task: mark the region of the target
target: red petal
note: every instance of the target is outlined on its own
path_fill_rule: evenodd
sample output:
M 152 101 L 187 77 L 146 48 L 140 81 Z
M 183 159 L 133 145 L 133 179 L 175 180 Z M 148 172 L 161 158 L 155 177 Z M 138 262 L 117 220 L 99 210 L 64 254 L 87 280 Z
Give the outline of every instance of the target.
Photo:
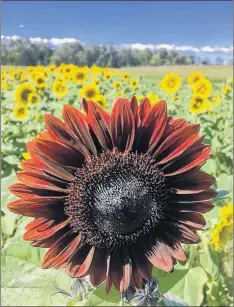
M 166 124 L 167 113 L 166 109 L 166 105 L 165 101 L 159 101 L 158 103 L 154 105 L 150 112 L 143 120 L 137 132 L 136 141 L 136 148 L 138 152 L 147 152 L 149 153 L 153 151 L 158 144 L 159 141 L 164 131 Z
M 39 217 L 54 218 L 57 216 L 64 216 L 64 202 L 62 201 L 56 197 L 43 197 L 41 198 L 37 198 L 26 200 L 25 199 L 21 200 L 17 200 L 12 202 L 7 205 L 8 209 L 13 212 L 24 216 L 35 217 Z
M 160 269 L 168 272 L 172 272 L 173 270 L 173 262 L 170 254 L 169 254 L 167 249 L 160 243 L 157 244 L 157 245 L 153 247 L 151 251 L 148 252 L 147 257 L 152 264 L 156 267 Z
M 56 117 L 50 114 L 47 114 L 44 116 L 45 120 L 45 125 L 48 132 L 52 139 L 57 140 L 61 140 L 67 142 L 69 142 L 73 139 L 67 130 L 67 128 L 66 124 Z
M 25 184 L 18 183 L 10 186 L 9 189 L 11 192 L 12 193 L 18 197 L 26 199 L 37 198 L 35 197 L 46 196 L 55 196 L 61 198 L 67 197 L 65 196 L 67 195 L 63 193 L 50 190 L 38 189 L 29 187 L 24 185 Z
M 110 256 L 108 256 L 107 261 L 107 265 L 106 280 L 106 288 L 105 288 L 107 295 L 110 291 L 112 286 L 112 279 L 110 277 L 110 260 L 111 260 Z
M 28 223 L 25 227 L 26 230 L 28 231 L 32 229 L 36 228 L 39 230 L 37 231 L 42 231 L 46 229 L 54 223 L 54 220 L 50 220 L 43 218 L 35 218 L 34 220 Z
M 118 99 L 117 99 L 112 109 L 111 118 L 111 132 L 112 134 L 113 144 L 118 150 L 122 152 L 129 151 L 131 150 L 134 140 L 135 136 L 135 123 L 133 115 L 131 110 L 129 106 L 129 101 L 126 99 L 120 98 Z
M 42 174 L 34 172 L 18 172 L 17 175 L 18 178 L 21 182 L 30 187 L 40 189 L 45 189 L 59 192 L 63 192 L 66 193 L 67 191 L 66 186 L 64 182 L 54 178 L 46 175 L 47 174 Z
M 186 260 L 186 256 L 180 244 L 178 243 L 176 243 L 173 247 L 169 246 L 167 246 L 168 250 L 171 255 L 171 256 L 180 261 L 184 261 Z
M 73 254 L 68 260 L 68 263 L 66 268 L 66 272 L 69 276 L 73 277 L 77 277 L 77 272 L 78 274 L 79 269 L 87 257 L 88 254 L 91 248 L 92 247 L 87 244 L 82 244 L 84 245 L 80 245 Z
M 90 281 L 94 287 L 98 286 L 99 285 L 104 281 L 106 277 L 107 265 L 106 253 L 105 249 L 98 249 L 96 248 L 95 252 L 91 266 L 90 275 Z
M 85 260 L 80 267 L 76 275 L 76 277 L 80 277 L 79 278 L 86 276 L 88 271 L 89 271 L 93 258 L 95 251 L 95 247 L 92 247 L 87 256 Z
M 170 181 L 170 185 L 174 188 L 178 189 L 177 192 L 179 194 L 186 194 L 188 190 L 189 191 L 198 191 L 206 189 L 213 185 L 215 182 L 215 178 L 212 176 L 200 171 L 196 171 L 192 170 L 192 171 L 176 176 L 171 177 L 169 183 Z
M 70 218 L 66 220 L 61 222 L 55 221 L 49 227 L 49 220 L 47 223 L 46 219 L 43 224 L 30 229 L 24 234 L 24 240 L 31 240 L 29 241 L 36 240 L 41 240 L 49 237 L 53 235 L 58 231 L 63 228 L 69 223 L 70 219 Z M 48 226 L 45 230 L 45 223 Z
M 193 228 L 196 229 L 202 229 L 206 224 L 206 222 L 204 218 L 201 214 L 192 212 L 179 212 L 175 213 L 174 211 L 173 215 L 168 214 L 168 217 L 171 219 Z
M 143 121 L 143 120 L 149 113 L 151 109 L 151 104 L 149 99 L 148 98 L 144 98 L 140 103 L 138 108 L 139 120 L 142 121 Z
M 138 106 L 137 100 L 135 96 L 136 95 L 133 95 L 130 100 L 129 102 L 130 108 L 132 112 L 133 116 L 135 120 L 135 129 L 138 126 L 139 122 Z
M 121 293 L 127 290 L 128 286 L 129 287 L 132 274 L 132 266 L 129 264 L 125 264 L 123 268 L 123 276 L 120 282 L 120 293 Z
M 208 212 L 214 208 L 214 205 L 210 202 L 200 202 L 196 203 L 180 203 L 172 204 L 172 206 L 175 205 L 176 211 L 178 210 L 182 211 L 199 212 L 204 213 Z
M 49 140 L 37 140 L 36 142 L 36 146 L 41 152 L 44 156 L 46 156 L 54 162 L 60 164 L 64 166 L 76 168 L 82 166 L 85 160 L 85 154 L 82 147 L 81 146 L 80 151 L 76 150 L 69 145 L 65 145 L 65 144 L 60 142 Z
M 107 150 L 112 149 L 112 142 L 110 134 L 110 122 L 109 115 L 100 107 L 96 104 L 88 100 L 87 105 L 87 121 L 94 134 L 99 142 L 103 149 Z
M 196 151 L 183 156 L 176 160 L 171 162 L 171 163 L 165 165 L 162 169 L 165 174 L 165 176 L 174 176 L 185 172 L 192 169 L 206 161 L 206 160 L 210 158 L 211 154 L 211 150 L 209 145 L 206 145 Z
M 198 193 L 192 194 L 176 194 L 174 197 L 173 201 L 180 202 L 178 203 L 185 202 L 185 203 L 192 202 L 200 202 L 209 201 L 216 197 L 218 193 L 214 190 L 212 189 L 209 189 L 202 191 Z
M 181 129 L 176 133 L 172 134 L 162 143 L 157 151 L 157 154 L 155 153 L 157 156 L 157 164 L 159 165 L 164 164 L 179 156 L 184 152 L 191 146 L 194 144 L 197 139 L 200 127 L 199 125 L 189 125 L 189 126 Z M 164 153 L 163 155 L 161 154 Z
M 95 155 L 97 155 L 97 151 L 89 131 L 89 128 L 84 115 L 76 109 L 73 107 L 69 105 L 65 105 L 63 108 L 63 115 L 64 121 L 65 121 L 76 139 L 88 148 L 90 152 L 91 152 Z
M 65 263 L 75 250 L 77 247 L 80 241 L 80 237 L 79 236 L 75 236 L 71 230 L 70 232 L 66 233 L 57 241 L 53 244 L 47 252 L 43 259 L 41 266 L 41 267 L 45 269 L 48 268 L 52 268 L 52 267 L 56 268 L 60 267 L 61 264 Z

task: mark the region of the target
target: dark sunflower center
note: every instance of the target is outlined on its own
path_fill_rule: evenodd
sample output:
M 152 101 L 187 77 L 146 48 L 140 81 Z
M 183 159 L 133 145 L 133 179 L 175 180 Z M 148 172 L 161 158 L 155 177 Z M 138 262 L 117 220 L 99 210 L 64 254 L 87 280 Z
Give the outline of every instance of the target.
M 115 152 L 101 154 L 100 157 L 93 157 L 84 164 L 83 168 L 77 170 L 75 180 L 70 184 L 69 191 L 70 191 L 65 210 L 66 214 L 71 217 L 71 225 L 74 232 L 79 232 L 86 242 L 99 247 L 104 247 L 111 248 L 125 244 L 132 244 L 141 236 L 147 233 L 162 220 L 165 211 L 172 191 L 167 185 L 164 175 L 157 167 L 153 159 L 146 155 L 139 155 L 135 153 L 127 154 L 122 154 Z
M 93 202 L 92 219 L 95 225 L 103 232 L 109 232 L 113 234 L 123 234 L 133 232 L 146 220 L 153 205 L 154 199 L 149 187 L 144 183 L 143 179 L 137 177 L 127 171 L 123 170 L 116 171 L 116 167 L 112 173 L 103 178 L 103 180 L 95 185 L 91 185 L 87 187 L 87 193 L 93 196 Z

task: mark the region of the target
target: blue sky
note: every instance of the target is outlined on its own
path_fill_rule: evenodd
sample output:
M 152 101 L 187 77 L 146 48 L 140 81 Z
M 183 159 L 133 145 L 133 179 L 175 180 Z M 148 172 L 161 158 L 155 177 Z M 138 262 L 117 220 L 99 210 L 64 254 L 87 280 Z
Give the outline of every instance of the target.
M 2 35 L 9 36 L 16 35 L 24 37 L 61 38 L 78 38 L 81 42 L 94 43 L 132 44 L 136 43 L 147 44 L 164 44 L 187 45 L 198 47 L 203 46 L 232 46 L 232 1 L 169 1 L 153 2 L 147 1 L 143 2 L 129 1 L 110 2 L 106 1 L 85 1 L 81 2 L 59 1 L 11 1 L 2 1 Z

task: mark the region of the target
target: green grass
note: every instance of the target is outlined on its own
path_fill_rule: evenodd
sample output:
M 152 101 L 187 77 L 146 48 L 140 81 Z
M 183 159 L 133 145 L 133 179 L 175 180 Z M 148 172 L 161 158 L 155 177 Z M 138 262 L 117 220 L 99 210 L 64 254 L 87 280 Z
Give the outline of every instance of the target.
M 209 79 L 215 81 L 224 81 L 233 75 L 233 68 L 231 65 L 227 66 L 223 65 L 209 65 L 205 66 L 191 65 L 184 66 L 169 66 L 147 67 L 125 67 L 118 70 L 123 71 L 129 72 L 132 76 L 139 77 L 143 77 L 154 78 L 159 79 L 167 73 L 171 72 L 176 73 L 181 76 L 184 81 L 187 78 L 189 74 L 195 71 L 198 71 L 202 73 Z

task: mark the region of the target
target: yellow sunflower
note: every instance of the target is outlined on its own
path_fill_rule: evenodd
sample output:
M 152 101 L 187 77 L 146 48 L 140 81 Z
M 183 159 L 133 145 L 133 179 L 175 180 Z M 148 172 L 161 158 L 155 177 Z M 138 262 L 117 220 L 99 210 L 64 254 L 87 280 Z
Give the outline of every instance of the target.
M 98 103 L 102 108 L 106 109 L 107 105 L 107 101 L 105 96 L 100 94 L 101 95 L 97 95 L 94 100 L 94 102 Z
M 34 93 L 36 92 L 35 88 L 29 83 L 23 83 L 19 85 L 18 85 L 15 92 L 15 98 L 17 102 L 23 104 L 27 104 L 28 102 L 28 98 L 29 94 Z
M 206 111 L 207 109 L 207 100 L 206 96 L 198 94 L 195 94 L 192 98 L 190 104 L 190 112 L 194 113 L 195 114 L 199 114 Z
M 220 209 L 220 217 L 218 222 L 214 228 L 211 233 L 211 239 L 210 244 L 214 245 L 214 247 L 216 251 L 223 250 L 233 238 L 233 204 L 229 202 L 226 206 Z
M 100 81 L 101 83 L 100 79 L 96 78 L 92 81 L 98 86 L 99 84 L 100 86 Z
M 111 78 L 111 73 L 108 71 L 104 71 L 103 76 L 104 79 L 106 80 L 110 80 Z
M 125 72 L 121 74 L 122 79 L 126 80 L 129 79 L 130 76 L 129 75 L 127 72 Z
M 64 82 L 54 81 L 54 83 L 52 85 L 52 90 L 55 95 L 59 98 L 60 98 L 64 97 L 67 93 L 68 90 L 66 84 Z
M 28 117 L 28 109 L 26 105 L 21 103 L 19 103 L 13 110 L 14 117 L 19 120 L 22 120 Z
M 137 88 L 139 84 L 137 80 L 135 78 L 131 78 L 129 82 L 130 86 L 133 88 Z
M 93 75 L 97 75 L 101 74 L 102 70 L 102 68 L 95 65 L 94 65 L 92 66 L 91 66 L 90 70 Z
M 181 79 L 178 75 L 173 73 L 169 73 L 164 76 L 160 84 L 160 88 L 167 94 L 173 94 L 179 90 L 181 86 Z
M 188 77 L 188 83 L 192 86 L 197 82 L 203 79 L 205 79 L 204 75 L 200 72 L 195 72 L 191 73 Z
M 113 88 L 115 89 L 119 89 L 121 86 L 121 82 L 119 81 L 114 81 L 113 84 Z
M 10 83 L 6 81 L 1 81 L 1 90 L 3 91 L 7 90 L 5 91 L 12 91 L 13 89 L 13 85 Z
M 231 93 L 232 89 L 231 86 L 227 85 L 222 89 L 222 93 L 226 96 L 227 96 Z
M 45 87 L 46 79 L 45 75 L 41 73 L 37 74 L 34 76 L 34 82 L 36 83 L 37 87 Z
M 95 100 L 95 99 L 100 93 L 98 88 L 95 83 L 91 84 L 84 85 L 80 91 L 80 95 L 81 97 L 86 99 L 89 100 Z
M 150 100 L 151 104 L 154 104 L 160 100 L 158 95 L 157 95 L 153 93 L 149 93 L 145 96 Z
M 30 95 L 29 93 L 28 100 L 29 104 L 34 105 L 38 104 L 40 101 L 40 100 L 39 96 L 35 93 L 31 93 Z
M 73 74 L 73 80 L 78 83 L 80 84 L 84 83 L 87 79 L 88 75 L 87 73 L 87 69 L 79 67 L 80 68 L 76 67 L 78 68 L 74 69 Z
M 209 96 L 212 90 L 212 84 L 209 80 L 205 79 L 203 79 L 201 80 L 196 82 L 192 87 L 192 89 L 194 93 L 203 95 L 207 97 Z
M 56 65 L 54 64 L 50 64 L 48 67 L 49 72 L 53 73 L 56 69 Z

